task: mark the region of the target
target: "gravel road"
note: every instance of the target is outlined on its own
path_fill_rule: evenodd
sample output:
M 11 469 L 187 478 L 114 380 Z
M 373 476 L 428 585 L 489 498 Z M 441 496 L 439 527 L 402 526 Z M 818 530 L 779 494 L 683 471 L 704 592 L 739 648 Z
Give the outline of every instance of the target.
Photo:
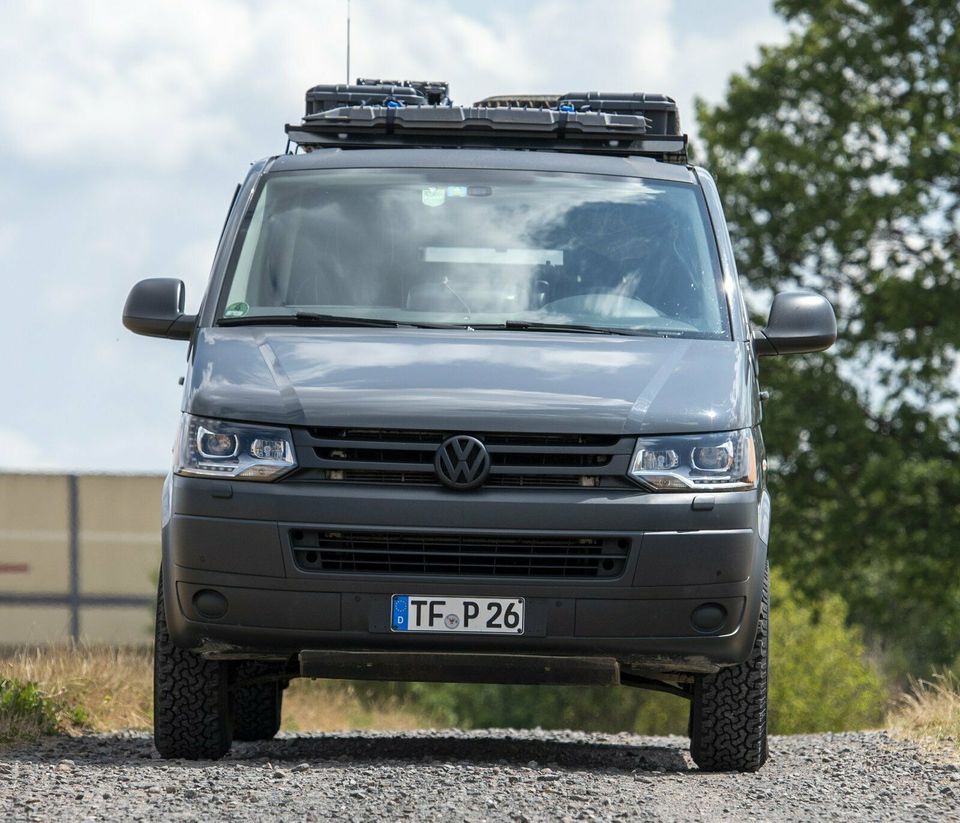
M 960 820 L 960 766 L 877 732 L 772 738 L 769 764 L 756 775 L 699 773 L 686 755 L 686 738 L 500 730 L 475 732 L 447 731 L 406 733 L 286 734 L 268 743 L 235 744 L 230 756 L 219 762 L 161 761 L 146 734 L 134 733 L 46 739 L 38 745 L 0 751 L 0 821 L 159 820 L 419 820 L 513 821 L 556 820 Z

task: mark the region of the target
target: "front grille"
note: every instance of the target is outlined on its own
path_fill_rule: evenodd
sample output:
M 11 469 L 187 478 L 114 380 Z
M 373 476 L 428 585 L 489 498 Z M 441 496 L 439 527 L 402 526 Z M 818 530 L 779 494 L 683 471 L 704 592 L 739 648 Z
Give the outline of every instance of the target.
M 303 571 L 382 574 L 449 575 L 469 577 L 611 578 L 619 576 L 624 570 L 630 547 L 629 538 L 603 537 L 570 537 L 473 534 L 418 534 L 306 529 L 292 529 L 289 533 L 296 564 Z
M 437 449 L 451 434 L 471 434 L 482 441 L 490 455 L 491 471 L 484 485 L 488 487 L 529 488 L 580 488 L 600 486 L 637 489 L 626 478 L 629 460 L 634 448 L 634 438 L 615 435 L 515 433 L 479 433 L 458 431 L 329 428 L 297 429 L 295 436 L 301 470 L 292 477 L 300 481 L 393 485 L 440 486 L 433 467 Z

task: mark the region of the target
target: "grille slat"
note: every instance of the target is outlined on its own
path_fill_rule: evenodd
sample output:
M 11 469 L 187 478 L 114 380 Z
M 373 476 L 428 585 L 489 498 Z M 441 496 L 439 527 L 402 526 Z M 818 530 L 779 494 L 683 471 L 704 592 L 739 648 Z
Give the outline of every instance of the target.
M 436 451 L 449 436 L 460 433 L 434 430 L 356 429 L 328 428 L 296 429 L 295 437 L 301 470 L 289 478 L 298 481 L 390 485 L 442 486 L 432 468 Z M 603 485 L 637 489 L 625 479 L 635 438 L 610 435 L 520 433 L 471 433 L 483 442 L 490 456 L 491 472 L 483 485 L 487 487 L 530 488 L 583 488 Z
M 432 450 L 436 447 L 432 442 L 426 443 L 417 441 L 413 442 L 400 440 L 394 441 L 371 439 L 367 440 L 359 439 L 316 437 L 311 437 L 310 442 L 313 447 L 338 449 L 347 447 L 351 449 L 406 450 L 412 451 L 421 450 Z
M 613 578 L 623 573 L 631 542 L 626 538 L 588 537 L 533 537 L 509 535 L 376 533 L 291 529 L 290 538 L 297 566 L 305 571 L 359 573 L 447 574 L 469 576 L 578 577 Z
M 323 458 L 319 456 L 315 463 L 317 467 L 338 470 L 348 467 L 352 470 L 380 470 L 386 465 L 393 471 L 421 471 L 425 468 L 423 463 L 364 460 L 357 460 L 349 461 Z M 432 467 L 432 458 L 430 463 Z

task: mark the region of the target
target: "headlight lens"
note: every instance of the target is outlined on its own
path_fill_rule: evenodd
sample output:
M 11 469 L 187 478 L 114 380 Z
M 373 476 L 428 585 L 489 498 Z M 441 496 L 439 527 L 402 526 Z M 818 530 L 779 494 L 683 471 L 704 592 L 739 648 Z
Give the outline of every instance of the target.
M 639 438 L 631 466 L 630 476 L 653 491 L 726 490 L 751 489 L 756 487 L 758 479 L 757 454 L 752 430 L 745 429 L 737 431 L 709 434 Z
M 291 432 L 285 428 L 233 423 L 184 414 L 178 440 L 176 473 L 180 475 L 202 477 L 224 477 L 247 480 L 274 480 L 297 467 Z

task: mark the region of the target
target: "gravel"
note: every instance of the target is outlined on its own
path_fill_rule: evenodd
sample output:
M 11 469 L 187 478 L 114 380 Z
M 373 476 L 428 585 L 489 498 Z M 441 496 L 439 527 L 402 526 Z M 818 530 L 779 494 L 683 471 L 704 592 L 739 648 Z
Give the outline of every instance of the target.
M 506 730 L 468 732 L 451 730 L 402 733 L 284 734 L 267 743 L 236 743 L 228 757 L 218 762 L 160 761 L 148 735 L 139 732 L 44 739 L 38 744 L 0 750 L 0 821 L 162 820 L 430 821 L 647 820 L 960 820 L 960 766 L 879 732 L 815 735 L 771 738 L 769 763 L 756 774 L 709 774 L 699 772 L 689 759 L 686 738 Z

